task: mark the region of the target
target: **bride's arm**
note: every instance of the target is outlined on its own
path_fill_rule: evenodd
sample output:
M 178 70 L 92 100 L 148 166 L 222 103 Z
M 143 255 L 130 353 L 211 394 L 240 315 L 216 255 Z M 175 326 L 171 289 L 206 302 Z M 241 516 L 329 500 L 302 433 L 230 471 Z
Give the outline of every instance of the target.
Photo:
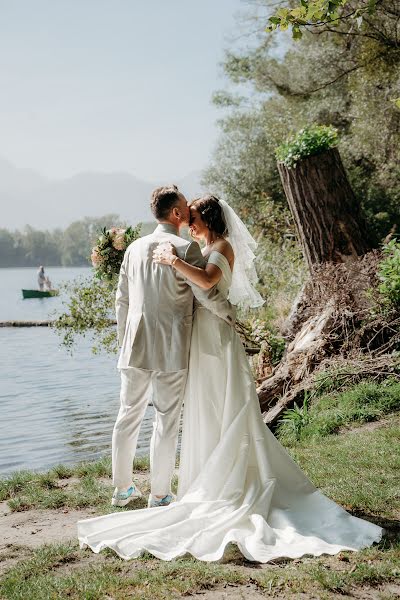
M 155 250 L 153 258 L 157 263 L 170 265 L 183 275 L 187 279 L 203 289 L 209 289 L 216 285 L 220 280 L 222 276 L 222 272 L 220 268 L 213 264 L 207 264 L 205 268 L 196 267 L 181 259 L 175 254 L 173 245 L 163 245 L 163 247 Z
M 222 272 L 220 268 L 213 264 L 207 264 L 205 269 L 193 266 L 176 256 L 171 263 L 172 266 L 186 278 L 203 289 L 210 289 L 219 282 L 222 276 Z

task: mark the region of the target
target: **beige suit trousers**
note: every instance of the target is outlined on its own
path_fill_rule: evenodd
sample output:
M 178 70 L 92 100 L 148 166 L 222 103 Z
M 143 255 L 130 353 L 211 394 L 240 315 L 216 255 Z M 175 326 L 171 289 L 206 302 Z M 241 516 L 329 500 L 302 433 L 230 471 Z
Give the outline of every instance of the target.
M 121 383 L 120 408 L 113 432 L 112 447 L 113 482 L 116 487 L 121 489 L 130 487 L 132 480 L 132 465 L 135 454 L 140 427 L 149 401 L 152 398 L 155 411 L 155 418 L 150 446 L 151 494 L 159 496 L 163 496 L 171 492 L 171 481 L 175 467 L 176 453 L 181 411 L 187 376 L 187 369 L 174 372 L 160 372 L 134 368 L 120 369 Z

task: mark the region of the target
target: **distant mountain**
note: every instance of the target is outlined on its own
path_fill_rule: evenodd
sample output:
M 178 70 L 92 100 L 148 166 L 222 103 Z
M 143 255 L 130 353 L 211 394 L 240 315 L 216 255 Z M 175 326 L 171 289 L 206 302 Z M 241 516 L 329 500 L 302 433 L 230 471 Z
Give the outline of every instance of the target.
M 3 193 L 22 193 L 37 189 L 46 184 L 48 180 L 46 178 L 32 170 L 15 167 L 11 162 L 0 158 L 0 193 L 2 198 Z
M 63 180 L 50 180 L 33 171 L 16 167 L 6 160 L 0 158 L 0 203 L 2 207 L 0 226 L 9 229 L 21 229 L 27 224 L 39 229 L 65 228 L 72 222 L 86 216 L 97 217 L 109 213 L 117 213 L 126 221 L 134 225 L 140 221 L 148 222 L 153 220 L 149 206 L 151 191 L 158 185 L 169 182 L 158 182 L 152 183 L 141 180 L 126 172 L 101 173 L 91 172 L 84 172 Z M 200 172 L 194 172 L 179 180 L 173 180 L 190 199 L 202 191 L 199 182 Z

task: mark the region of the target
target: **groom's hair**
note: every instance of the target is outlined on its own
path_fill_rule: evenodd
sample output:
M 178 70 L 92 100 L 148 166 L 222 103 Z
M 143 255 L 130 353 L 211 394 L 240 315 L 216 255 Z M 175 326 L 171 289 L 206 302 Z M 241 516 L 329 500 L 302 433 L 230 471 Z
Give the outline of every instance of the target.
M 180 193 L 176 185 L 157 187 L 152 193 L 151 202 L 150 206 L 153 214 L 157 220 L 163 220 L 168 218 L 172 209 L 178 202 L 180 197 Z

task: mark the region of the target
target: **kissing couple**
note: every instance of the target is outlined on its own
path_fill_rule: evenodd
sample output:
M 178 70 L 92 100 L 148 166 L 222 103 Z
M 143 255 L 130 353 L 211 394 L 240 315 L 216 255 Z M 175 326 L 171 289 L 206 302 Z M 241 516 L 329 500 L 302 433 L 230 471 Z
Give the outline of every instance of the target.
M 126 251 L 120 272 L 116 300 L 118 336 L 121 348 L 118 364 L 121 377 L 121 405 L 113 433 L 112 450 L 114 493 L 112 501 L 113 506 L 125 506 L 142 495 L 132 479 L 132 467 L 140 427 L 149 399 L 153 401 L 155 416 L 150 449 L 151 489 L 147 508 L 118 512 L 77 522 L 81 549 L 88 546 L 97 553 L 108 546 L 124 559 L 132 559 L 146 551 L 163 560 L 170 560 L 187 553 L 202 561 L 215 561 L 221 558 L 228 543 L 236 544 L 246 559 L 263 563 L 282 557 L 296 558 L 305 555 L 334 554 L 342 550 L 358 550 L 380 540 L 383 529 L 369 522 L 352 516 L 316 489 L 263 422 L 252 372 L 240 338 L 234 329 L 235 306 L 256 307 L 264 303 L 254 286 L 256 275 L 254 264 L 256 243 L 241 220 L 226 202 L 210 195 L 195 200 L 189 205 L 176 186 L 158 188 L 152 193 L 151 208 L 158 225 L 154 232 L 133 242 Z M 177 499 L 171 489 L 182 403 L 184 407 Z M 205 243 L 202 252 L 196 241 L 189 242 L 179 237 L 180 227 L 189 225 L 193 238 Z

